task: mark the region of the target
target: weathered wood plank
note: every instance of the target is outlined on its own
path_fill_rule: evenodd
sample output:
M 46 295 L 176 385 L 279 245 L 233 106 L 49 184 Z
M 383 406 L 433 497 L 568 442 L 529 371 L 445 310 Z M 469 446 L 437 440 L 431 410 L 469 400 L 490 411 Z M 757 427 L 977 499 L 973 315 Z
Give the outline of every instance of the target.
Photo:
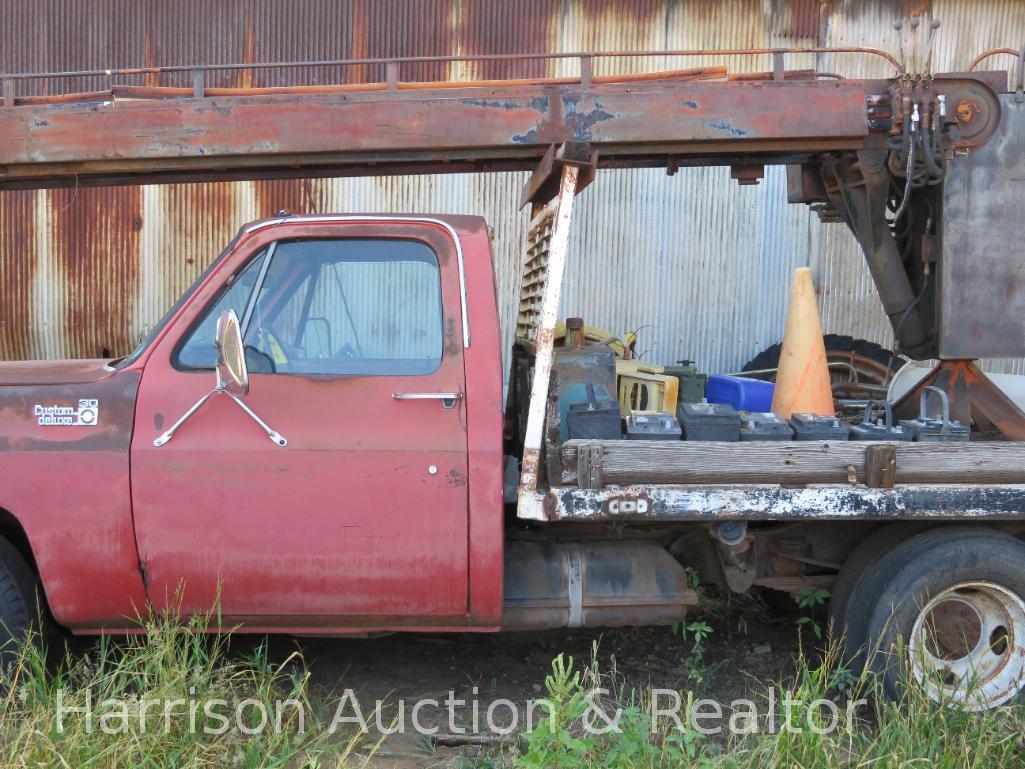
M 865 454 L 870 442 L 768 442 L 734 443 L 670 441 L 622 441 L 603 441 L 603 476 L 605 484 L 685 484 L 780 483 L 784 484 L 849 483 L 849 468 L 853 467 L 859 482 L 865 483 Z M 1025 483 L 1025 442 L 973 442 L 969 443 L 897 443 L 895 483 Z M 578 441 L 567 441 L 562 448 L 562 484 L 576 484 Z

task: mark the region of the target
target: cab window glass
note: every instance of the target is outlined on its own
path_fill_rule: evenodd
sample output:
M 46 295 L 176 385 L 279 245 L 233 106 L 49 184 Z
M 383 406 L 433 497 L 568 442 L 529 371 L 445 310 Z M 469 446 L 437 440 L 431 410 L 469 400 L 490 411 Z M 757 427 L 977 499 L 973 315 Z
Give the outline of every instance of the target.
M 256 371 L 318 375 L 413 375 L 433 372 L 441 365 L 444 330 L 438 258 L 431 248 L 421 242 L 390 239 L 292 240 L 277 245 L 246 331 L 247 356 Z
M 186 368 L 212 369 L 216 362 L 215 335 L 217 318 L 223 310 L 234 309 L 239 318 L 242 319 L 260 273 L 260 266 L 266 253 L 264 249 L 244 267 L 218 299 L 210 305 L 200 321 L 196 324 L 179 349 L 175 361 L 175 365 Z

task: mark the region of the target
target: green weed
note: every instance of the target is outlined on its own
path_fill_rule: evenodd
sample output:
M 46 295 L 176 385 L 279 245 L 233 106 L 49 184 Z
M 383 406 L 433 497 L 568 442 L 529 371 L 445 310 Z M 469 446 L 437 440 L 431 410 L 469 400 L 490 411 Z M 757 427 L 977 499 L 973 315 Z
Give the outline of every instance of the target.
M 311 696 L 308 672 L 297 652 L 280 664 L 270 661 L 265 643 L 244 655 L 227 655 L 228 633 L 206 634 L 207 616 L 185 621 L 169 616 L 151 618 L 142 625 L 140 634 L 117 640 L 104 636 L 85 655 L 47 655 L 32 638 L 26 640 L 8 674 L 9 683 L 0 696 L 0 765 L 8 768 L 49 767 L 111 769 L 138 767 L 146 769 L 217 767 L 314 769 L 343 766 L 356 757 L 357 737 L 331 733 Z

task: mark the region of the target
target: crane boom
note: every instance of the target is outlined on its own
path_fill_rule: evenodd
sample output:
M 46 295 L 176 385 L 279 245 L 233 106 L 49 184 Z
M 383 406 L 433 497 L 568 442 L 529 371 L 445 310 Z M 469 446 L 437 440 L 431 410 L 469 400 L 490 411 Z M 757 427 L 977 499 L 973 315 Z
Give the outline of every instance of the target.
M 207 88 L 210 68 L 192 68 L 193 88 L 114 85 L 102 92 L 18 97 L 17 89 L 33 79 L 91 73 L 38 73 L 0 75 L 4 97 L 0 105 L 0 189 L 260 178 L 533 169 L 551 146 L 571 141 L 591 143 L 601 167 L 677 166 L 690 164 L 795 163 L 820 153 L 857 150 L 889 129 L 891 80 L 851 80 L 782 68 L 785 49 L 735 52 L 773 55 L 773 72 L 730 77 L 723 66 L 593 78 L 591 59 L 625 53 L 544 55 L 538 57 L 580 56 L 581 77 L 469 82 L 399 82 L 399 66 L 424 58 L 388 60 L 386 82 L 277 88 Z M 109 75 L 168 77 L 181 67 L 114 71 Z M 972 80 L 948 80 L 943 88 L 964 91 L 994 75 L 973 72 Z M 872 49 L 805 49 L 809 52 L 856 51 L 892 58 Z M 228 65 L 246 69 L 272 65 Z M 658 52 L 675 56 L 699 52 Z

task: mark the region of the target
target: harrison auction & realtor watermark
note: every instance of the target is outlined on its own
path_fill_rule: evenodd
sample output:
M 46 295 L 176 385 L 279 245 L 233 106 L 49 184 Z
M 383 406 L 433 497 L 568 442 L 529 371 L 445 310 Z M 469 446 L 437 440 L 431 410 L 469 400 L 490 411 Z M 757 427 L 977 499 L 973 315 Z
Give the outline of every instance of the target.
M 505 697 L 482 702 L 476 686 L 469 697 L 450 692 L 443 698 L 427 697 L 409 701 L 403 699 L 360 702 L 356 692 L 347 688 L 327 715 L 311 713 L 308 702 L 295 698 L 265 700 L 253 697 L 236 700 L 200 697 L 194 687 L 178 698 L 95 699 L 91 688 L 66 697 L 63 689 L 58 690 L 55 703 L 58 732 L 74 728 L 111 735 L 175 731 L 220 736 L 233 729 L 244 735 L 258 735 L 266 732 L 303 734 L 312 729 L 386 735 L 410 732 L 429 736 L 444 731 L 450 734 L 490 734 L 502 736 L 555 725 L 553 703 L 545 698 L 531 699 L 518 703 Z M 669 689 L 652 688 L 645 699 L 653 735 L 671 731 L 713 735 L 742 735 L 779 732 L 829 734 L 853 724 L 858 710 L 868 702 L 863 699 L 840 702 L 828 699 L 806 701 L 795 698 L 791 691 L 771 689 L 763 700 L 735 699 L 727 703 Z M 623 709 L 608 702 L 609 691 L 597 687 L 584 694 L 585 709 L 575 726 L 587 734 L 598 735 L 619 734 Z

